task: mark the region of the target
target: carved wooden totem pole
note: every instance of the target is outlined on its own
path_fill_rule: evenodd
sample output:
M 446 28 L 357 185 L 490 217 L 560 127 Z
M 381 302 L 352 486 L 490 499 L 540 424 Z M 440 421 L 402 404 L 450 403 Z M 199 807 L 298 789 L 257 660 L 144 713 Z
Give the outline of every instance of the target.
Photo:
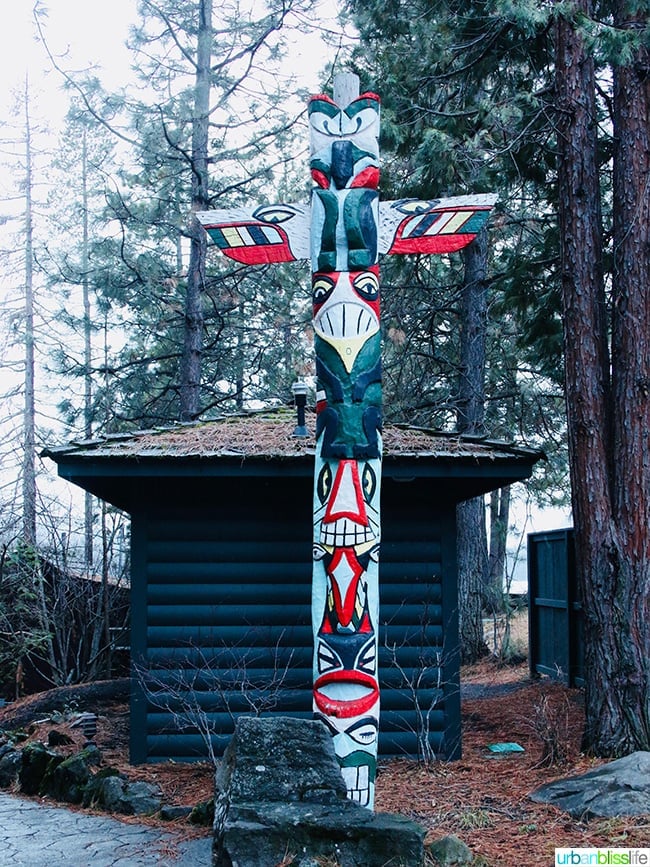
M 311 203 L 198 213 L 199 219 L 224 254 L 247 265 L 311 259 L 317 386 L 317 435 L 314 479 L 312 621 L 314 634 L 313 683 L 313 712 L 330 729 L 350 799 L 373 808 L 379 719 L 378 647 L 381 448 L 381 351 L 378 253 L 448 253 L 469 244 L 484 224 L 496 197 L 488 195 L 425 201 L 407 199 L 393 202 L 379 202 L 379 97 L 369 92 L 359 96 L 357 76 L 345 75 L 336 79 L 334 99 L 321 95 L 311 98 L 309 110 L 313 188 Z

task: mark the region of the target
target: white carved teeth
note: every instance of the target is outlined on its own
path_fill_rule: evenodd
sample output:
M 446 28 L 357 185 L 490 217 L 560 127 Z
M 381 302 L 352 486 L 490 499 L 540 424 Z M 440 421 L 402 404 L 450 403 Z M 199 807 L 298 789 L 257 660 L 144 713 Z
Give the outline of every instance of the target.
M 371 309 L 363 305 L 347 302 L 343 302 L 326 306 L 315 319 L 315 328 L 325 339 L 330 338 L 343 339 L 364 336 L 369 336 L 377 331 L 379 327 L 377 317 Z
M 343 518 L 332 523 L 322 524 L 320 540 L 321 544 L 335 547 L 348 547 L 363 544 L 374 540 L 375 535 L 370 527 L 361 525 L 347 518 Z
M 370 800 L 370 792 L 368 766 L 361 766 L 357 767 L 345 767 L 340 769 L 348 792 L 348 798 L 358 803 L 362 806 L 366 806 Z

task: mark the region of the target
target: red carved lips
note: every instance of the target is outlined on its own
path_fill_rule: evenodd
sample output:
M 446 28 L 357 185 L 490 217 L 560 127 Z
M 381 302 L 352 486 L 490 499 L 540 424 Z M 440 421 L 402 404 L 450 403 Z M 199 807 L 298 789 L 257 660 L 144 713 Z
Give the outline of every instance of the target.
M 328 716 L 340 718 L 349 718 L 364 715 L 379 701 L 379 688 L 376 678 L 357 671 L 342 670 L 325 674 L 318 678 L 314 684 L 313 694 L 315 703 L 319 711 Z

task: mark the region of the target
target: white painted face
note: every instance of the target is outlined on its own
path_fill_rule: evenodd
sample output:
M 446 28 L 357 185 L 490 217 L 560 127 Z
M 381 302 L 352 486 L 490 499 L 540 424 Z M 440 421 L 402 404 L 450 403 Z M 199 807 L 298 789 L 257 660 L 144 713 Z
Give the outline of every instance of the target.
M 319 155 L 325 156 L 331 145 L 333 140 L 350 140 L 360 150 L 379 158 L 379 148 L 378 143 L 380 118 L 378 97 L 363 94 L 343 109 L 327 98 L 319 97 L 312 100 L 309 107 L 309 115 L 311 150 L 312 156 Z
M 332 465 L 323 459 L 321 466 L 317 468 L 315 501 L 318 505 L 314 512 L 314 542 L 331 548 L 354 546 L 358 553 L 363 553 L 375 547 L 379 541 L 379 487 L 377 483 L 381 470 L 378 460 L 368 460 L 360 467 L 355 460 L 344 460 L 336 463 L 336 473 L 332 474 Z
M 324 722 L 332 734 L 336 754 L 341 767 L 341 773 L 346 784 L 349 799 L 363 806 L 372 808 L 374 801 L 379 710 L 379 700 L 367 715 L 351 720 L 315 713 L 316 717 Z
M 313 321 L 315 332 L 335 349 L 349 374 L 357 357 L 366 342 L 379 331 L 380 326 L 378 309 L 379 283 L 377 275 L 372 271 L 354 273 L 342 272 L 326 275 L 315 275 L 313 281 L 314 319 Z

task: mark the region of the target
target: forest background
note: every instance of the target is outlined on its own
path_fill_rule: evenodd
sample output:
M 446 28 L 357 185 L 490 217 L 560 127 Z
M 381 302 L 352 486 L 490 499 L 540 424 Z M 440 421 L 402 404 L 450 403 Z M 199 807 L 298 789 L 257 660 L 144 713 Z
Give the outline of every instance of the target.
M 382 194 L 390 199 L 493 191 L 500 194 L 488 234 L 458 256 L 383 263 L 384 391 L 387 420 L 508 440 L 521 439 L 547 454 L 526 491 L 542 506 L 568 502 L 567 440 L 573 442 L 564 408 L 567 293 L 567 204 L 559 174 L 578 149 L 558 71 L 569 32 L 577 68 L 586 69 L 593 165 L 600 183 L 583 209 L 599 223 L 598 250 L 588 249 L 602 278 L 601 321 L 616 313 L 616 172 L 617 68 L 646 69 L 648 4 L 533 4 L 510 0 L 471 3 L 353 0 L 339 5 L 344 22 L 324 18 L 332 6 L 301 0 L 214 4 L 209 0 L 148 0 L 111 7 L 110 24 L 125 9 L 126 50 L 93 4 L 38 0 L 26 32 L 37 72 L 25 77 L 20 50 L 8 72 L 21 74 L 13 106 L 3 117 L 3 286 L 0 358 L 3 394 L 2 488 L 2 558 L 7 645 L 0 666 L 20 657 L 45 658 L 57 681 L 82 679 L 107 667 L 109 593 L 128 573 L 128 529 L 121 515 L 87 497 L 79 513 L 50 484 L 36 456 L 41 446 L 74 434 L 86 438 L 289 402 L 294 380 L 312 377 L 308 273 L 288 278 L 282 265 L 249 272 L 215 258 L 191 215 L 192 210 L 307 198 L 305 97 L 331 82 L 332 69 L 349 65 L 361 76 L 361 86 L 382 95 Z M 482 613 L 502 607 L 512 492 L 505 489 L 459 509 L 462 644 L 467 661 L 484 653 Z M 52 623 L 47 595 L 72 568 L 96 577 L 103 604 L 89 646 L 72 662 L 62 647 L 66 621 Z M 96 57 L 66 49 L 74 20 L 85 18 L 109 50 L 111 77 L 94 66 Z M 69 35 L 52 25 L 62 9 L 71 12 Z M 53 106 L 65 106 L 53 122 L 55 139 L 43 127 Z M 47 69 L 48 90 L 39 104 L 40 77 Z M 24 623 L 6 618 L 8 610 L 24 612 Z M 605 327 L 601 344 L 617 337 Z

